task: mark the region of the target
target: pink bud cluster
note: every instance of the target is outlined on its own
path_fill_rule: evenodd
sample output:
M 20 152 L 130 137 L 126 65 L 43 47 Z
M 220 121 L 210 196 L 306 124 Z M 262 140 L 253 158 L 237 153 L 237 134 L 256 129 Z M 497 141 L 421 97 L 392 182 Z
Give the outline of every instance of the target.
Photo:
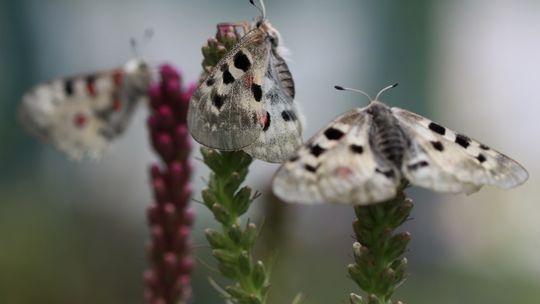
M 153 164 L 150 169 L 151 186 L 154 196 L 154 201 L 147 211 L 148 221 L 150 228 L 150 241 L 148 252 L 151 267 L 144 273 L 145 289 L 145 299 L 147 304 L 171 304 L 184 303 L 191 295 L 190 276 L 193 266 L 190 233 L 194 218 L 193 209 L 189 208 L 191 193 L 190 177 L 192 168 L 188 158 L 192 148 L 186 122 L 188 102 L 196 86 L 184 90 L 181 85 L 181 77 L 177 70 L 168 65 L 160 66 L 160 82 L 152 85 L 149 90 L 150 106 L 150 115 L 148 121 L 148 126 L 152 147 L 161 159 L 160 164 Z

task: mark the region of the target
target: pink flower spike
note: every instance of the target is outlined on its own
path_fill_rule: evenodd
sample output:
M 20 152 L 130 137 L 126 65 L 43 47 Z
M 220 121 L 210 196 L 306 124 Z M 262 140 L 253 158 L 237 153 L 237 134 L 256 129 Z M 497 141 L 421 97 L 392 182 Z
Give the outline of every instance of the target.
M 191 243 L 190 236 L 194 213 L 189 207 L 191 188 L 190 183 L 191 165 L 188 159 L 191 151 L 191 143 L 186 124 L 188 102 L 193 92 L 192 86 L 187 90 L 183 88 L 181 82 L 182 78 L 180 73 L 170 65 L 162 65 L 160 69 L 160 81 L 152 86 L 149 91 L 150 105 L 150 112 L 147 124 L 152 145 L 159 159 L 159 164 L 153 164 L 149 170 L 151 181 L 151 186 L 156 202 L 147 208 L 147 218 L 151 232 L 151 240 L 148 251 L 149 268 L 147 272 L 155 276 L 156 280 L 150 280 L 145 272 L 145 300 L 147 304 L 170 304 L 185 303 L 191 294 L 190 280 L 189 278 L 193 265 L 189 265 L 191 258 Z

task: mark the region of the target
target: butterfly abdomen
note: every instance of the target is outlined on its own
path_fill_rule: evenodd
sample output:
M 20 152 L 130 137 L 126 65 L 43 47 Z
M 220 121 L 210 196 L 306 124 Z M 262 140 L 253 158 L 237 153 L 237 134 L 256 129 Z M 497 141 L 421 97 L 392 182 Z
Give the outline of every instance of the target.
M 273 51 L 274 58 L 276 59 L 275 66 L 277 75 L 285 93 L 294 99 L 295 95 L 295 88 L 293 79 L 287 64 L 283 58 L 275 51 Z
M 382 106 L 374 105 L 368 113 L 370 113 L 372 117 L 372 124 L 370 132 L 370 141 L 373 146 L 380 154 L 383 158 L 400 169 L 401 167 L 408 143 L 407 139 L 397 120 L 386 106 Z

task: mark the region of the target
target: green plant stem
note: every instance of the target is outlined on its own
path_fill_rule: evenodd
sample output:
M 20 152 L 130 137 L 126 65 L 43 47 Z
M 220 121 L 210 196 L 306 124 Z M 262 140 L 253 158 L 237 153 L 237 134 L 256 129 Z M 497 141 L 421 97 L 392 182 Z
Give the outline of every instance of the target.
M 392 297 L 395 290 L 405 279 L 406 275 L 407 259 L 403 256 L 411 237 L 408 232 L 395 233 L 396 229 L 400 227 L 407 219 L 413 206 L 412 202 L 401 190 L 396 198 L 385 202 L 366 206 L 358 206 L 354 208 L 357 219 L 353 222 L 353 227 L 357 241 L 353 244 L 354 262 L 348 266 L 349 275 L 366 294 L 365 299 L 353 293 L 350 296 L 350 304 L 388 304 L 401 302 L 392 302 Z
M 205 163 L 212 171 L 207 188 L 202 193 L 204 203 L 212 212 L 215 218 L 222 226 L 222 232 L 211 229 L 206 229 L 206 236 L 212 248 L 212 254 L 217 259 L 219 271 L 226 277 L 236 282 L 232 285 L 225 287 L 228 299 L 234 303 L 261 304 L 266 302 L 266 296 L 269 285 L 268 272 L 262 261 L 253 261 L 253 248 L 258 235 L 258 230 L 255 224 L 248 221 L 243 226 L 240 217 L 246 213 L 253 200 L 258 197 L 258 193 L 252 194 L 252 189 L 246 186 L 240 188 L 248 173 L 248 168 L 252 161 L 251 157 L 242 151 L 224 152 L 203 148 L 201 152 Z

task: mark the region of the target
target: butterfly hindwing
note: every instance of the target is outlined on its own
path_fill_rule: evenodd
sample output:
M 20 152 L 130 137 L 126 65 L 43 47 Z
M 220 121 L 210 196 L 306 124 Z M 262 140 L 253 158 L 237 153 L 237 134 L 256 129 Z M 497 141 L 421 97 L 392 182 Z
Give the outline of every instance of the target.
M 118 69 L 113 71 L 59 79 L 35 87 L 24 96 L 20 111 L 21 122 L 32 133 L 39 138 L 53 145 L 73 158 L 79 159 L 87 154 L 95 157 L 99 157 L 110 141 L 122 133 L 127 125 L 141 96 L 145 95 L 150 81 L 149 69 L 144 63 L 135 60 L 130 62 L 122 69 Z
M 518 163 L 501 153 L 464 135 L 451 130 L 414 113 L 398 108 L 392 108 L 392 112 L 399 121 L 404 129 L 411 135 L 412 143 L 405 160 L 402 170 L 405 176 L 411 183 L 444 192 L 463 192 L 470 193 L 476 191 L 485 183 L 503 188 L 512 188 L 526 181 L 528 177 L 527 171 Z
M 294 83 L 285 61 L 277 54 L 272 52 L 269 59 L 263 86 L 264 91 L 262 103 L 266 112 L 266 119 L 262 131 L 254 143 L 243 150 L 255 158 L 261 159 L 270 162 L 282 163 L 291 157 L 302 143 L 302 119 L 296 105 L 293 100 L 294 94 Z
M 270 51 L 269 46 L 265 41 L 263 34 L 259 29 L 254 29 L 246 34 L 218 63 L 205 79 L 201 83 L 191 99 L 188 114 L 188 125 L 191 133 L 195 140 L 206 146 L 223 150 L 239 150 L 251 144 L 256 140 L 264 126 L 264 122 L 266 118 L 266 112 L 262 103 L 263 91 L 262 87 Z
M 357 109 L 348 112 L 339 117 L 318 133 L 303 146 L 299 150 L 296 156 L 285 163 L 278 171 L 274 179 L 273 190 L 276 195 L 284 200 L 312 204 L 326 202 L 345 204 L 366 204 L 373 201 L 380 201 L 394 196 L 399 181 L 386 164 L 378 160 L 369 143 L 369 136 L 371 118 L 366 114 L 365 109 Z

